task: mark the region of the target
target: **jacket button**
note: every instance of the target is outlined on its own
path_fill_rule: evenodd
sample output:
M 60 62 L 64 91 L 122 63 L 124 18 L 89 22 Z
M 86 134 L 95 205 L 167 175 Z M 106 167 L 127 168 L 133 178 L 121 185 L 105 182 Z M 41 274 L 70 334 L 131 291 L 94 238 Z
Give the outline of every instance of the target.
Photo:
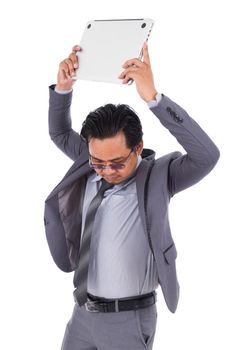
M 170 107 L 167 107 L 166 110 L 167 110 L 170 115 L 172 111 Z
M 183 118 L 182 118 L 174 111 L 169 107 L 166 108 L 166 109 L 171 116 L 174 120 L 175 121 L 179 123 L 182 123 L 183 122 Z
M 179 116 L 177 116 L 177 120 L 180 124 L 181 123 L 183 122 L 183 118 L 182 118 Z

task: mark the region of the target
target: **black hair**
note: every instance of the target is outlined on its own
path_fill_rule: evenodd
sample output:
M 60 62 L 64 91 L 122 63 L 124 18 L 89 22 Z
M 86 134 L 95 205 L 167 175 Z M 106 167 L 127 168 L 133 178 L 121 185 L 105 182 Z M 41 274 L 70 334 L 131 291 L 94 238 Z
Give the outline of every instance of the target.
M 81 134 L 84 140 L 88 143 L 91 138 L 105 139 L 104 138 L 114 137 L 118 132 L 122 131 L 125 135 L 127 147 L 131 149 L 137 146 L 142 139 L 143 134 L 142 127 L 141 123 L 139 118 L 135 112 L 130 106 L 123 104 L 106 104 L 89 113 L 82 125 Z

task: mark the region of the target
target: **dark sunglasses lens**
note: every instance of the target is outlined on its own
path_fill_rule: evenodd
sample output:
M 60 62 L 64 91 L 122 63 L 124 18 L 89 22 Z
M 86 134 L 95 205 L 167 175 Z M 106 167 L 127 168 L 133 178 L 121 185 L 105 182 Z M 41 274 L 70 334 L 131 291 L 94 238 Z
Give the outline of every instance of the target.
M 124 168 L 125 167 L 124 164 L 110 164 L 109 167 L 113 170 L 119 170 Z M 102 170 L 106 167 L 104 165 L 98 164 L 91 164 L 91 167 L 97 170 Z
M 92 164 L 92 166 L 94 169 L 101 170 L 105 167 L 104 166 L 100 164 Z
M 119 170 L 124 168 L 126 166 L 123 164 L 118 164 L 120 163 L 116 164 L 112 164 L 110 165 L 111 169 L 115 170 Z

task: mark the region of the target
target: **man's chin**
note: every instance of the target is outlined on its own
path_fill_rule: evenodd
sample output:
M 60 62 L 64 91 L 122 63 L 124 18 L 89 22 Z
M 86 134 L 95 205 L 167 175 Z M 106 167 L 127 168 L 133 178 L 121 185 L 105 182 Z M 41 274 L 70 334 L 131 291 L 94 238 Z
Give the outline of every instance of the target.
M 119 177 L 109 177 L 105 176 L 102 178 L 104 178 L 106 182 L 113 184 L 117 184 L 123 181 L 123 179 Z

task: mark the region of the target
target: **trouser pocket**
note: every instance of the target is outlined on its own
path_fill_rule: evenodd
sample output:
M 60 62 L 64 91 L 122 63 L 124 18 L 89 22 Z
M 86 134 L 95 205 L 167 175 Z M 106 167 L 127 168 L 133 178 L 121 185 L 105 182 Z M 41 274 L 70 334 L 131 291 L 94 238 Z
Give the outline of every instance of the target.
M 136 316 L 137 328 L 139 336 L 145 347 L 145 349 L 152 349 L 155 334 L 157 321 L 157 311 L 156 304 L 153 305 L 145 308 L 144 308 L 136 310 Z

